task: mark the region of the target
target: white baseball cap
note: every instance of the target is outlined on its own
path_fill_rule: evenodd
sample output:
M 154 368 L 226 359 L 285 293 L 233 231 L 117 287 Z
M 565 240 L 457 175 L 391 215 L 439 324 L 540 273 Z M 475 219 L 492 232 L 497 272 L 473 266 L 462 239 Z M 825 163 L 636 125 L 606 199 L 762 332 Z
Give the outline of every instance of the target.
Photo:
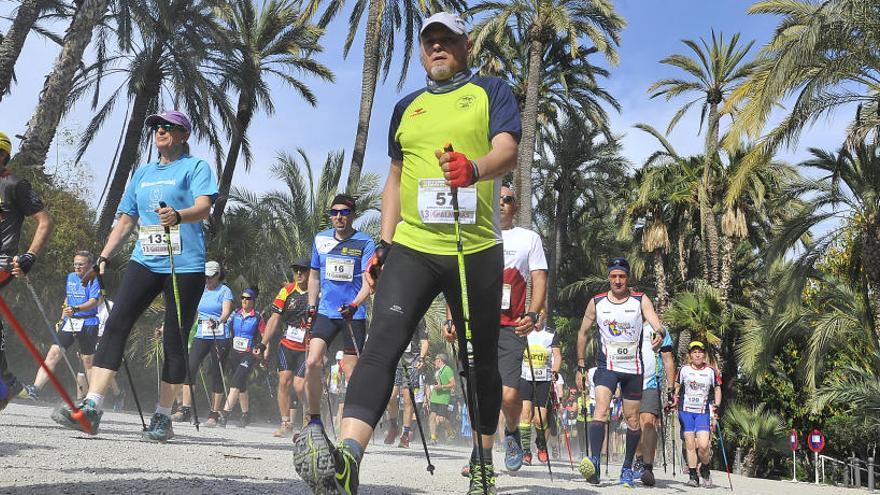
M 464 22 L 459 16 L 446 12 L 438 12 L 425 20 L 420 31 L 420 36 L 431 24 L 441 24 L 454 33 L 460 35 L 464 35 L 468 33 Z
M 219 263 L 215 261 L 208 261 L 205 265 L 205 269 L 204 271 L 206 276 L 212 277 L 216 275 L 221 272 L 221 267 Z

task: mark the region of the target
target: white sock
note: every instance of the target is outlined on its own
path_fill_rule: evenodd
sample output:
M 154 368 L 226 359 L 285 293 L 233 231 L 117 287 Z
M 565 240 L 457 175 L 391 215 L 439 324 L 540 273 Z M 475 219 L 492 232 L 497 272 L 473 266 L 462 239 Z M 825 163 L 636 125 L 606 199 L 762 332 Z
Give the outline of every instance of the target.
M 89 392 L 84 399 L 92 401 L 95 405 L 95 410 L 101 410 L 103 405 L 104 396 L 100 394 Z

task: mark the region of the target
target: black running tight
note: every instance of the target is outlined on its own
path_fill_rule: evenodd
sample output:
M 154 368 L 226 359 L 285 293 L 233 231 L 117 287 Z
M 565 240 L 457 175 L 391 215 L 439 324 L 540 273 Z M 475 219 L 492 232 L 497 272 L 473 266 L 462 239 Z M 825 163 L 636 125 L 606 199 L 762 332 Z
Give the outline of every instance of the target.
M 113 306 L 94 358 L 94 366 L 117 371 L 121 364 L 127 340 L 135 323 L 158 295 L 164 294 L 165 314 L 163 337 L 164 360 L 161 379 L 166 383 L 179 384 L 184 382 L 187 370 L 186 365 L 184 340 L 196 317 L 197 309 L 205 284 L 205 277 L 203 273 L 176 273 L 183 327 L 188 330 L 181 332 L 178 322 L 171 275 L 155 273 L 138 263 L 130 260 L 126 268 L 121 285 L 116 293 Z
M 357 418 L 375 427 L 384 411 L 391 394 L 397 365 L 402 353 L 410 342 L 419 321 L 438 294 L 443 292 L 451 308 L 458 335 L 460 369 L 466 369 L 464 321 L 461 304 L 461 287 L 456 256 L 425 254 L 397 244 L 391 250 L 378 282 L 368 340 L 349 384 L 345 400 L 344 417 Z M 503 264 L 502 245 L 497 245 L 486 250 L 465 256 L 465 263 L 469 297 L 470 321 L 477 379 L 475 386 L 479 405 L 480 433 L 490 435 L 496 431 L 501 402 L 501 381 L 497 363 Z M 470 410 L 472 424 L 476 425 L 474 411 Z

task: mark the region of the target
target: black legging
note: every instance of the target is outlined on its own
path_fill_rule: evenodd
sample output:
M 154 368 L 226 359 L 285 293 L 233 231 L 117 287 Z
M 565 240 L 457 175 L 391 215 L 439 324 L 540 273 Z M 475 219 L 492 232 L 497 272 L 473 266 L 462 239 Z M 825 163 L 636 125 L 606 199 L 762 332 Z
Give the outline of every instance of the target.
M 129 261 L 121 285 L 114 299 L 114 305 L 107 320 L 105 331 L 100 339 L 94 359 L 94 366 L 117 371 L 120 367 L 127 340 L 136 321 L 160 293 L 164 295 L 165 315 L 163 338 L 164 361 L 162 372 L 162 381 L 172 384 L 179 384 L 185 382 L 186 372 L 186 361 L 184 355 L 184 339 L 178 324 L 171 274 L 155 273 L 137 262 Z M 205 275 L 201 272 L 194 273 L 176 273 L 183 328 L 190 329 L 196 317 L 198 304 L 205 286 Z
M 238 363 L 236 364 L 230 387 L 234 387 L 243 393 L 247 391 L 247 388 L 250 372 L 255 359 L 254 355 L 250 352 L 244 352 L 236 351 L 233 356 L 234 362 Z
M 229 353 L 231 339 L 205 339 L 197 337 L 193 339 L 189 354 L 190 377 L 194 380 L 199 370 L 200 365 L 206 356 L 211 355 L 211 361 L 207 371 L 211 381 L 211 388 L 213 393 L 221 394 L 225 393 L 223 378 L 220 367 L 224 365 Z
M 391 395 L 396 367 L 403 352 L 411 340 L 418 323 L 434 299 L 442 291 L 450 305 L 457 330 L 462 371 L 466 369 L 464 320 L 461 305 L 461 289 L 456 256 L 425 254 L 397 244 L 391 250 L 378 283 L 368 340 L 349 383 L 345 400 L 344 417 L 357 418 L 375 427 L 383 413 Z M 501 404 L 501 380 L 498 368 L 498 343 L 502 289 L 503 253 L 501 244 L 464 257 L 468 286 L 470 317 L 477 379 L 476 388 L 480 409 L 480 433 L 488 435 L 495 433 Z M 472 411 L 470 411 L 472 424 L 476 425 Z

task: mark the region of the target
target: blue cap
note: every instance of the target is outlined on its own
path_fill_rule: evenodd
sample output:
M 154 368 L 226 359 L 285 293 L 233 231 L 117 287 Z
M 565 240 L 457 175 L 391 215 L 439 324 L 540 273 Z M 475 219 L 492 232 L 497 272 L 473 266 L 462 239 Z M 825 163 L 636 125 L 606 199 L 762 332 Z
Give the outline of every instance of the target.
M 614 257 L 609 261 L 607 266 L 609 275 L 612 270 L 621 270 L 628 274 L 630 273 L 630 265 L 627 259 L 623 257 Z
M 252 299 L 256 299 L 257 296 L 255 291 L 251 288 L 247 288 L 243 290 L 242 293 L 247 295 L 251 297 Z

